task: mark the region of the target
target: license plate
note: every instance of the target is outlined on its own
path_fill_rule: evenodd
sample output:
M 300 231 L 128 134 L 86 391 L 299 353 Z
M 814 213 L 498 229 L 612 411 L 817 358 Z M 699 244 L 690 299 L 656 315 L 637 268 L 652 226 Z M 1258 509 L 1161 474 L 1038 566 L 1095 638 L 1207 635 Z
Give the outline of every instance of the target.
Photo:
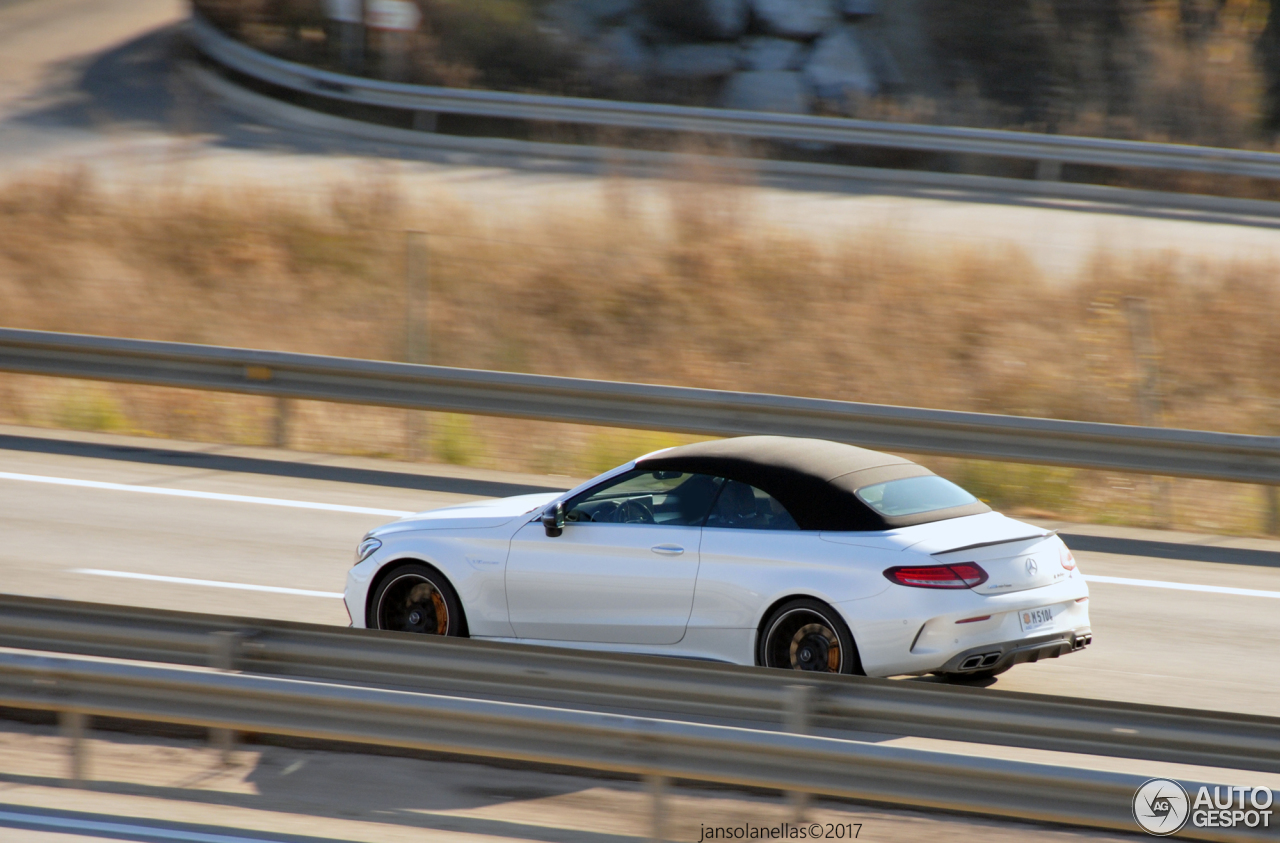
M 1028 632 L 1045 628 L 1052 625 L 1053 615 L 1051 608 L 1041 608 L 1037 609 L 1022 610 L 1019 614 L 1021 625 L 1023 632 Z

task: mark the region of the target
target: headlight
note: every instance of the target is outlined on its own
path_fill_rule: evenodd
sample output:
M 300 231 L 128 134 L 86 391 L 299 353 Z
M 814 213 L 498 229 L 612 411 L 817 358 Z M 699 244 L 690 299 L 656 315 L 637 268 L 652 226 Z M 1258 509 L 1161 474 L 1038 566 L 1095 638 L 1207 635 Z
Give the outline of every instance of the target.
M 381 547 L 383 542 L 376 538 L 365 538 L 360 544 L 356 553 L 355 564 L 361 563 Z

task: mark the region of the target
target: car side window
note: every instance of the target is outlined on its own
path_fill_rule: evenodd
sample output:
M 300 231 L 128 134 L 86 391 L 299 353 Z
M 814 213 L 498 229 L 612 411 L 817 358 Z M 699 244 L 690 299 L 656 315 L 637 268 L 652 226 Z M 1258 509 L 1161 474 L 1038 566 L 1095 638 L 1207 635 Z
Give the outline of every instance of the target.
M 776 530 L 799 530 L 798 526 L 793 518 L 775 498 L 763 491 L 740 481 L 729 481 L 724 484 L 706 522 L 706 527 L 717 528 Z
M 678 526 L 697 526 L 702 524 L 723 481 L 707 475 L 682 472 L 633 470 L 614 478 L 567 501 L 565 506 L 567 523 L 627 523 Z

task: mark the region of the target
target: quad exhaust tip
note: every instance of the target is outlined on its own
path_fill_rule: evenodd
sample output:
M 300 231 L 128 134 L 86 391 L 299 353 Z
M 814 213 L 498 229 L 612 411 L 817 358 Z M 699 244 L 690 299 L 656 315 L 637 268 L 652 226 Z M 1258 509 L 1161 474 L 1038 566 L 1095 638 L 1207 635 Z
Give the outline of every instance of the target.
M 1002 653 L 998 652 L 971 655 L 960 664 L 959 669 L 963 671 L 990 667 L 996 664 L 1001 657 Z
M 1015 650 L 1013 655 L 1014 663 L 1033 662 L 1049 658 L 1057 658 L 1062 654 L 1080 650 L 1092 643 L 1092 632 L 1087 632 L 1080 635 L 1073 635 L 1068 639 L 1064 638 L 1042 643 L 1036 647 L 1025 650 Z M 983 653 L 971 654 L 963 659 L 955 670 L 959 672 L 963 672 L 993 668 L 1007 655 L 1000 650 Z

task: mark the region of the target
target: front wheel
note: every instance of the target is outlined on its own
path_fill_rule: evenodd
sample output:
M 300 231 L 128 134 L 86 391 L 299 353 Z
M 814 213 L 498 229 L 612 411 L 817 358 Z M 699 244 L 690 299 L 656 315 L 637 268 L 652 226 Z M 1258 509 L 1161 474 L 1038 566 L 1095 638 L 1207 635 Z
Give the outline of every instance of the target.
M 448 582 L 437 572 L 423 565 L 411 563 L 397 566 L 384 577 L 375 592 L 370 604 L 370 627 L 383 630 L 447 636 L 460 636 L 463 630 L 462 613 L 456 594 Z
M 834 609 L 820 601 L 806 598 L 790 601 L 775 610 L 763 626 L 757 650 L 757 662 L 760 666 L 802 671 L 864 675 L 860 658 L 850 631 Z

